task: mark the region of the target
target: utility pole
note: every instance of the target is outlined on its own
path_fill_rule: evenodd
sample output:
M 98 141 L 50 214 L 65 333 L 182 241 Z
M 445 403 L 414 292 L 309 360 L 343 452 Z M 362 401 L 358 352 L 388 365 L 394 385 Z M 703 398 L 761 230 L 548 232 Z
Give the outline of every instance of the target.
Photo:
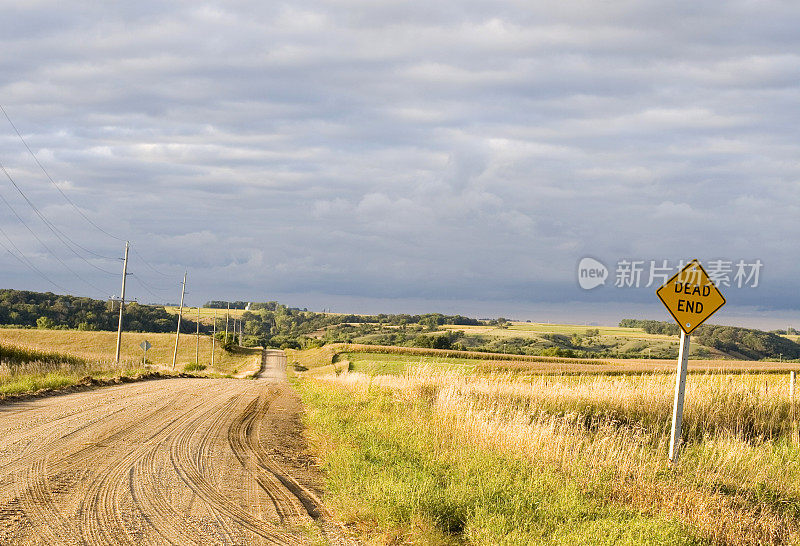
M 199 359 L 200 337 L 200 306 L 198 305 L 197 315 L 196 334 L 196 366 L 199 367 Z
M 127 270 L 129 243 L 130 242 L 126 241 L 125 253 L 124 257 L 123 266 L 121 296 L 118 327 L 115 361 L 119 365 L 121 348 L 121 339 L 123 323 L 123 318 L 125 297 Z
M 184 277 L 182 284 L 182 288 L 179 309 L 177 330 L 174 350 L 173 357 L 172 370 L 174 370 L 176 365 L 178 346 L 183 306 L 185 291 L 186 280 L 187 276 L 187 272 L 185 272 Z
M 225 342 L 227 346 L 228 340 L 229 321 L 230 309 L 230 304 L 228 301 L 227 306 L 226 316 L 225 337 Z
M 214 368 L 214 360 L 216 332 L 217 322 L 217 312 L 215 308 L 214 315 L 214 319 L 212 339 L 211 362 L 211 367 Z

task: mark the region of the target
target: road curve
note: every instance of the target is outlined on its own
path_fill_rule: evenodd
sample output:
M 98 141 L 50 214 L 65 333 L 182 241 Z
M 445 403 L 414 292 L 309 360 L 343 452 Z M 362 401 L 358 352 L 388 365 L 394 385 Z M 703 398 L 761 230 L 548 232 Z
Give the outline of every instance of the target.
M 297 395 L 285 383 L 276 381 L 271 364 L 266 368 L 268 379 L 171 379 L 141 382 L 0 406 L 0 544 L 303 544 L 324 539 L 333 544 L 345 543 L 319 499 L 319 476 L 309 469 Z

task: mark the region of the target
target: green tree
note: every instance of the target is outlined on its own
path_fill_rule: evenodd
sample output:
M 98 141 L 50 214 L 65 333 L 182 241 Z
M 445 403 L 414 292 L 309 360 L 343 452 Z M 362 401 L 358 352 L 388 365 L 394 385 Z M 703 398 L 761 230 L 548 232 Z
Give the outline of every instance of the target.
M 42 329 L 51 329 L 55 327 L 55 324 L 53 320 L 49 318 L 44 316 L 40 316 L 36 321 L 37 328 Z

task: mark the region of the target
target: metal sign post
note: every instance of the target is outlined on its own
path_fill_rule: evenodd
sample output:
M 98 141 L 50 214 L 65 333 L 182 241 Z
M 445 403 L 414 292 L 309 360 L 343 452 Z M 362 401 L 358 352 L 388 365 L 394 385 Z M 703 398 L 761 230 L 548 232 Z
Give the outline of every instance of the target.
M 725 304 L 726 300 L 697 260 L 692 260 L 655 292 L 678 324 L 681 330 L 680 347 L 679 351 L 669 451 L 669 460 L 673 463 L 677 462 L 681 445 L 681 432 L 690 340 L 690 333 Z
M 690 340 L 690 336 L 681 329 L 681 339 L 678 359 L 676 383 L 673 407 L 673 413 L 669 452 L 669 458 L 672 463 L 676 462 L 678 457 L 681 441 L 681 428 L 687 371 Z

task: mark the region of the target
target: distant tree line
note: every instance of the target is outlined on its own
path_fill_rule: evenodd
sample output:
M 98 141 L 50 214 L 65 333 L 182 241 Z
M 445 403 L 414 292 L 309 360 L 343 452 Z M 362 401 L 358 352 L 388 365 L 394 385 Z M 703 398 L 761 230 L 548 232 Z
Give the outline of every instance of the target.
M 437 336 L 420 336 L 427 332 L 434 332 L 442 325 L 482 325 L 482 321 L 459 315 L 446 315 L 438 313 L 413 315 L 405 314 L 388 314 L 366 315 L 319 313 L 287 306 L 274 301 L 248 303 L 243 301 L 207 301 L 204 307 L 219 309 L 242 309 L 251 308 L 242 315 L 243 333 L 242 344 L 297 348 L 322 345 L 329 342 L 352 341 L 358 336 L 371 335 L 381 342 L 450 349 L 459 335 L 448 333 Z M 7 289 L 0 289 L 0 325 L 28 328 L 97 330 L 116 330 L 120 302 L 99 300 L 83 297 Z M 124 324 L 125 331 L 154 332 L 173 332 L 178 319 L 163 307 L 127 303 Z M 181 332 L 194 333 L 198 324 L 185 314 L 181 324 Z M 224 331 L 225 318 L 220 315 L 217 322 L 217 332 Z M 199 331 L 209 334 L 213 326 L 201 323 Z
M 702 345 L 722 351 L 736 357 L 743 357 L 749 359 L 777 358 L 781 356 L 785 359 L 800 359 L 800 344 L 775 333 L 758 330 L 730 326 L 712 325 L 700 325 L 692 334 L 693 339 Z M 649 320 L 624 319 L 618 324 L 622 327 L 641 328 L 647 333 L 654 334 L 679 335 L 679 329 L 677 324 L 668 322 Z
M 99 300 L 83 297 L 7 289 L 0 289 L 0 325 L 28 328 L 46 328 L 92 330 L 117 330 L 120 302 Z M 126 304 L 124 324 L 125 331 L 150 332 L 170 332 L 175 330 L 177 323 L 177 316 L 169 314 L 162 306 L 141 305 L 134 302 Z M 196 323 L 185 317 L 180 331 L 190 333 L 196 331 Z M 208 332 L 208 327 L 201 324 L 201 331 Z
M 417 339 L 417 346 L 431 347 L 430 343 L 437 343 L 436 348 L 451 348 L 455 335 L 447 333 L 439 340 L 420 339 L 419 333 L 436 331 L 442 325 L 481 325 L 481 321 L 459 315 L 445 315 L 437 313 L 415 315 L 395 314 L 364 315 L 319 313 L 290 307 L 276 302 L 252 303 L 250 309 L 242 315 L 245 339 L 251 344 L 285 348 L 306 348 L 332 342 L 350 342 L 360 337 L 374 335 L 382 342 L 394 345 L 405 344 L 413 345 Z
M 230 309 L 237 309 L 241 310 L 246 308 L 249 302 L 239 301 L 228 302 L 224 301 L 213 300 L 206 302 L 203 306 L 204 308 L 221 309 L 227 309 L 230 304 Z
M 620 327 L 635 328 L 641 328 L 647 333 L 651 334 L 670 335 L 679 335 L 680 329 L 676 323 L 670 322 L 651 320 L 622 319 L 619 324 Z

